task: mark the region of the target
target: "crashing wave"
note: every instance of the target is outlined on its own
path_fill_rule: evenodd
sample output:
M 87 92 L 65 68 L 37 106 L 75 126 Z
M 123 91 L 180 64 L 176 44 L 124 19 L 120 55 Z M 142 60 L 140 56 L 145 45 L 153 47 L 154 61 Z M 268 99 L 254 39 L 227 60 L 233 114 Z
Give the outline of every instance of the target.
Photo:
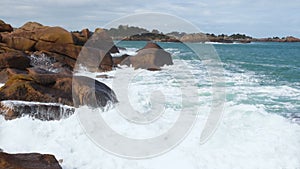
M 70 116 L 75 113 L 75 108 L 73 107 L 60 104 L 56 103 L 45 103 L 37 102 L 17 101 L 10 100 L 6 101 L 1 101 L 0 104 L 0 114 L 4 115 L 5 119 L 9 120 L 25 116 L 27 116 L 44 121 L 54 120 L 58 120 L 66 118 Z

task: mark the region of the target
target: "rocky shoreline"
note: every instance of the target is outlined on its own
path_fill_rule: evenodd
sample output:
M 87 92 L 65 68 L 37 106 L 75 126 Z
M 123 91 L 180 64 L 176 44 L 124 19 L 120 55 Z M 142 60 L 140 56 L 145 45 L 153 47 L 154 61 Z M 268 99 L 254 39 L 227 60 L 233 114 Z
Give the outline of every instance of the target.
M 55 120 L 59 120 L 63 118 L 67 118 L 75 112 L 75 108 L 85 105 L 94 108 L 99 108 L 104 109 L 118 102 L 116 95 L 113 90 L 101 82 L 88 77 L 80 76 L 76 76 L 76 71 L 83 67 L 88 71 L 93 72 L 104 72 L 118 69 L 118 65 L 125 65 L 134 67 L 135 69 L 160 70 L 161 66 L 173 64 L 171 55 L 155 43 L 150 42 L 143 48 L 137 51 L 137 55 L 131 56 L 126 54 L 119 57 L 112 57 L 112 54 L 119 53 L 118 47 L 114 45 L 112 38 L 107 34 L 105 30 L 98 28 L 93 32 L 85 29 L 79 32 L 70 32 L 60 27 L 55 27 L 45 26 L 39 23 L 33 22 L 29 22 L 18 28 L 14 28 L 0 19 L 0 83 L 5 85 L 0 87 L 0 114 L 7 120 L 11 120 L 25 116 L 27 116 L 44 121 Z M 11 154 L 0 152 L 0 168 L 23 169 L 38 169 L 42 168 L 47 169 L 61 169 L 60 165 L 53 155 L 46 155 L 34 153 L 22 154 Z
M 108 87 L 102 83 L 86 77 L 78 77 L 73 75 L 74 70 L 78 70 L 81 65 L 89 71 L 94 72 L 103 72 L 112 70 L 117 68 L 117 65 L 124 65 L 151 70 L 159 70 L 161 66 L 173 64 L 171 55 L 156 44 L 152 43 L 147 44 L 144 48 L 140 49 L 134 57 L 126 54 L 119 57 L 112 57 L 110 54 L 119 53 L 119 49 L 115 46 L 113 41 L 110 36 L 106 34 L 105 30 L 98 28 L 93 32 L 85 29 L 79 32 L 69 32 L 60 27 L 50 27 L 34 22 L 29 22 L 18 28 L 13 29 L 10 25 L 1 20 L 0 25 L 0 83 L 4 83 L 4 86 L 0 88 L 0 101 L 13 100 L 32 102 L 55 103 L 70 106 L 75 108 L 87 104 L 93 107 L 104 107 L 109 104 L 118 102 L 115 93 Z M 14 109 L 0 104 L 0 114 L 4 115 L 6 119 L 12 119 L 20 117 L 24 114 L 33 114 L 31 113 L 26 113 L 18 108 Z M 60 106 L 54 107 L 51 105 L 42 105 L 44 111 L 54 110 L 58 111 Z M 88 99 L 96 96 L 97 103 L 88 103 Z M 40 120 L 59 119 L 59 116 L 50 116 Z M 69 109 L 68 113 L 75 110 Z M 94 96 L 92 91 L 96 91 Z M 36 109 L 32 107 L 32 112 Z M 40 118 L 45 116 L 36 116 Z M 38 108 L 42 108 L 39 104 Z M 60 114 L 60 111 L 55 114 Z
M 145 33 L 141 32 L 132 36 L 112 36 L 109 31 L 99 28 L 93 31 L 86 29 L 74 32 L 70 32 L 60 27 L 55 27 L 45 26 L 39 23 L 33 22 L 29 22 L 18 28 L 14 28 L 0 19 L 0 83 L 5 85 L 0 87 L 0 114 L 6 120 L 11 120 L 25 116 L 44 121 L 55 120 L 59 120 L 70 117 L 74 113 L 76 108 L 85 105 L 94 108 L 103 108 L 116 104 L 118 101 L 116 93 L 110 88 L 102 82 L 86 77 L 76 75 L 76 71 L 83 66 L 87 71 L 94 72 L 104 72 L 119 69 L 119 65 L 125 65 L 134 67 L 136 69 L 146 69 L 150 71 L 159 71 L 163 65 L 172 65 L 173 63 L 171 54 L 152 41 L 167 42 L 207 42 L 230 43 L 273 42 L 300 42 L 300 39 L 292 37 L 256 39 L 240 34 L 230 36 L 224 35 L 220 36 L 199 33 L 189 34 L 170 33 L 165 35 L 156 31 L 149 33 Z M 34 153 L 22 154 L 10 154 L 0 151 L 0 168 L 25 169 L 37 169 L 42 168 L 61 169 L 60 165 L 53 155 L 46 155 Z M 126 54 L 116 57 L 112 57 L 112 54 L 119 53 L 120 48 L 115 45 L 113 39 L 117 39 L 133 41 L 150 41 L 133 56 Z M 97 78 L 108 78 L 108 76 L 102 75 Z

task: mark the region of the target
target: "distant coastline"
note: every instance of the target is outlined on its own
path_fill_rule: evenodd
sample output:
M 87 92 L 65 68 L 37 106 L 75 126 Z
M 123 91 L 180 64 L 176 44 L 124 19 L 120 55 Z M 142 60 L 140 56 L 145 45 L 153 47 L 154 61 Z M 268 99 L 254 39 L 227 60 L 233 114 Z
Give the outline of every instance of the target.
M 165 34 L 154 29 L 155 30 L 150 31 L 144 28 L 137 27 L 125 25 L 121 25 L 117 28 L 111 28 L 106 30 L 109 35 L 115 40 L 138 41 L 147 41 L 170 42 L 207 42 L 230 43 L 240 43 L 263 42 L 300 42 L 300 39 L 292 36 L 282 37 L 255 38 L 244 34 L 238 34 L 240 33 L 229 35 L 224 34 L 218 35 L 207 33 L 195 33 L 175 32 L 165 33 Z
M 207 33 L 197 32 L 193 33 L 179 32 L 175 31 L 167 33 L 163 33 L 156 29 L 150 31 L 144 28 L 134 26 L 124 25 L 120 25 L 116 28 L 104 29 L 107 33 L 113 40 L 136 41 L 145 41 L 168 42 L 177 42 L 182 43 L 180 42 L 203 43 L 207 42 L 220 43 L 240 43 L 263 42 L 300 42 L 300 38 L 294 37 L 295 36 L 277 37 L 279 36 L 274 37 L 258 38 L 252 37 L 248 35 L 239 33 L 229 35 L 223 34 L 218 35 L 211 33 Z M 20 28 L 15 28 L 1 20 L 0 21 L 0 32 L 6 32 L 4 31 L 11 32 Z M 74 37 L 74 38 L 78 40 L 78 37 L 82 30 L 71 31 Z M 87 29 L 83 29 L 88 31 L 91 36 L 94 32 Z M 0 34 L 0 43 L 2 38 Z M 96 28 L 95 31 L 98 29 L 103 29 L 101 28 Z

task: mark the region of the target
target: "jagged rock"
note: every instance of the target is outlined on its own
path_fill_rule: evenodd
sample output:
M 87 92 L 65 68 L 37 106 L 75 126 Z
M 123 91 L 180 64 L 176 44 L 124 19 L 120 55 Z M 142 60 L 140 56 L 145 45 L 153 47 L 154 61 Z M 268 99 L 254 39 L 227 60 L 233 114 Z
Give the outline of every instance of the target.
M 160 68 L 161 67 L 165 65 L 172 65 L 173 63 L 171 55 L 167 52 L 162 49 L 159 45 L 151 43 L 148 43 L 144 48 L 140 49 L 136 55 L 128 57 L 121 62 L 121 64 L 130 65 L 131 65 L 135 68 L 140 68 L 152 70 L 159 70 Z
M 13 31 L 13 29 L 11 25 L 10 24 L 6 24 L 4 21 L 0 20 L 0 32 L 9 32 Z
M 53 155 L 47 154 L 30 153 L 24 154 L 9 154 L 4 152 L 0 152 L 0 168 L 3 169 L 62 169 L 55 157 Z
M 10 68 L 15 68 L 21 70 L 23 70 L 29 67 L 30 67 L 30 60 L 24 53 L 20 52 L 11 52 L 7 53 L 1 53 L 0 56 L 0 71 L 1 69 Z

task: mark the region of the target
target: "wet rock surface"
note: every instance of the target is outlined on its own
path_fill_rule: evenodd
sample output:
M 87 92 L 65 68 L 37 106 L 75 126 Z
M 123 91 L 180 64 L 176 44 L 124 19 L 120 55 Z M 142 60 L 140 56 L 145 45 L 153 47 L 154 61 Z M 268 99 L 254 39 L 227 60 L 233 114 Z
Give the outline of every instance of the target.
M 62 168 L 59 164 L 59 163 L 53 155 L 47 154 L 30 153 L 22 154 L 9 154 L 4 152 L 0 152 L 0 168 L 3 169 L 62 169 Z

